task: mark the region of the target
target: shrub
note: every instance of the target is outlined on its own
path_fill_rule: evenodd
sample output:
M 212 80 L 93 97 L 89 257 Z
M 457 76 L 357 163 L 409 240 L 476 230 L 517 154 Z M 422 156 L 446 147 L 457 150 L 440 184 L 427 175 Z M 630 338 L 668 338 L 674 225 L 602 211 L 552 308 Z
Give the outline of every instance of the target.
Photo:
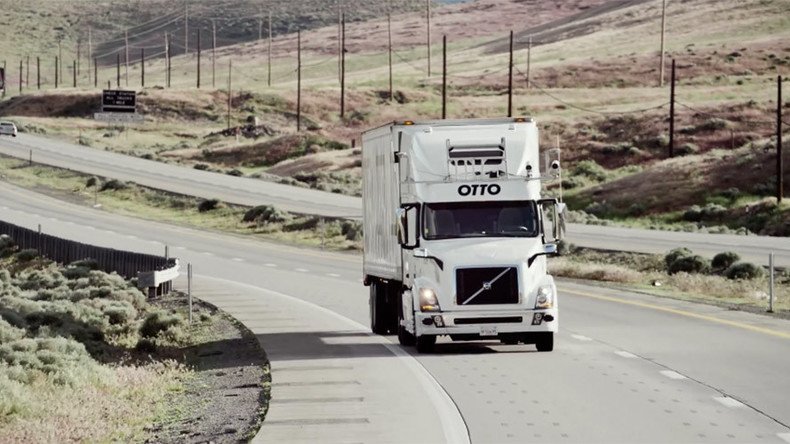
M 698 255 L 694 255 L 692 256 L 682 256 L 673 261 L 668 270 L 669 274 L 675 274 L 679 272 L 693 273 L 702 274 L 710 272 L 710 264 L 708 260 Z
M 34 249 L 25 249 L 16 253 L 16 259 L 21 262 L 28 262 L 34 259 L 39 256 L 38 251 Z
M 204 171 L 209 170 L 209 168 L 210 168 L 208 164 L 200 163 L 193 165 L 193 167 L 194 169 Z
M 265 205 L 260 205 L 246 211 L 243 217 L 243 222 L 255 222 L 282 223 L 291 220 L 291 215 L 288 213 L 273 206 Z
M 605 202 L 593 202 L 583 210 L 587 213 L 593 215 L 599 218 L 605 218 L 611 214 L 612 210 L 611 206 Z
M 666 254 L 664 259 L 667 270 L 669 270 L 673 263 L 681 257 L 692 256 L 693 252 L 687 248 L 683 247 L 677 248 L 672 250 Z
M 730 127 L 730 123 L 724 119 L 716 118 L 711 118 L 696 126 L 697 131 L 713 131 L 725 129 Z
M 71 266 L 62 271 L 63 276 L 70 280 L 75 280 L 83 278 L 87 278 L 89 275 L 91 270 L 89 268 L 80 266 L 76 267 Z
M 233 169 L 226 172 L 228 173 L 226 174 L 237 177 L 241 177 L 244 175 L 243 172 L 237 169 Z
M 220 201 L 217 199 L 208 199 L 200 202 L 197 208 L 200 213 L 211 211 L 217 209 L 220 205 Z
M 727 269 L 740 260 L 740 256 L 734 252 L 723 252 L 714 256 L 711 264 L 714 270 L 725 270 Z
M 675 152 L 678 155 L 688 155 L 695 154 L 699 152 L 699 148 L 696 144 L 690 143 L 685 143 L 676 149 Z
M 147 338 L 142 338 L 136 343 L 135 350 L 140 352 L 147 353 L 155 353 L 157 348 L 156 343 L 154 340 Z
M 168 314 L 161 311 L 151 313 L 147 316 L 140 328 L 140 335 L 145 338 L 153 338 L 157 336 L 162 332 L 181 324 L 181 319 L 177 316 Z
M 725 274 L 728 279 L 735 280 L 749 280 L 758 278 L 763 276 L 764 270 L 760 267 L 752 263 L 746 262 L 740 262 L 732 265 L 726 270 Z
M 358 241 L 362 239 L 362 223 L 358 221 L 347 221 L 342 222 L 340 227 L 341 229 L 341 234 L 351 241 Z
M 93 176 L 86 180 L 86 184 L 85 186 L 89 188 L 97 185 L 99 181 L 97 177 Z
M 577 175 L 584 176 L 592 180 L 600 182 L 607 178 L 607 171 L 593 160 L 583 160 L 576 164 L 572 171 L 572 175 Z
M 128 184 L 122 181 L 115 179 L 113 179 L 106 182 L 101 186 L 100 191 L 104 191 L 108 190 L 117 191 L 126 189 L 130 186 Z
M 569 254 L 573 249 L 574 248 L 573 244 L 570 243 L 563 239 L 564 240 L 560 240 L 557 244 L 557 253 L 561 256 Z

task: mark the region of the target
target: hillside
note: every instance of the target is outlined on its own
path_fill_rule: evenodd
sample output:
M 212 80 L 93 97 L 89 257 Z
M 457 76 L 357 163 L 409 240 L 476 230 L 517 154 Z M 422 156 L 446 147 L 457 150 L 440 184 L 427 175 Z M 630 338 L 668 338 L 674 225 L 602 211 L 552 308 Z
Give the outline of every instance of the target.
M 434 8 L 432 22 L 432 77 L 427 72 L 424 17 L 416 11 L 392 16 L 394 101 L 388 100 L 387 21 L 371 12 L 372 19 L 352 21 L 347 27 L 346 46 L 347 88 L 345 117 L 339 118 L 339 98 L 336 15 L 325 26 L 302 32 L 302 112 L 305 131 L 296 136 L 296 35 L 286 33 L 273 40 L 272 87 L 268 87 L 268 45 L 263 41 L 226 46 L 217 52 L 216 71 L 211 70 L 211 57 L 204 54 L 202 90 L 196 90 L 195 55 L 173 59 L 173 89 L 163 89 L 165 74 L 162 60 L 149 60 L 140 110 L 150 123 L 131 129 L 89 120 L 99 99 L 81 78 L 82 88 L 71 88 L 25 95 L 0 104 L 0 115 L 18 116 L 30 131 L 43 131 L 85 144 L 167 161 L 262 177 L 272 173 L 288 176 L 305 185 L 352 193 L 358 191 L 359 151 L 351 147 L 361 130 L 391 120 L 437 118 L 441 108 L 441 35 L 448 35 L 448 109 L 450 117 L 492 117 L 506 114 L 508 30 L 515 29 L 515 111 L 539 118 L 544 146 L 552 146 L 560 139 L 567 172 L 564 183 L 572 208 L 599 216 L 643 224 L 692 222 L 681 217 L 690 206 L 726 205 L 728 212 L 704 223 L 743 227 L 742 212 L 771 195 L 772 138 L 775 133 L 776 77 L 790 72 L 790 16 L 786 0 L 749 0 L 727 4 L 710 0 L 667 2 L 667 54 L 677 60 L 676 148 L 683 160 L 667 161 L 669 86 L 658 87 L 658 48 L 662 2 L 655 0 L 577 0 L 565 2 L 542 2 L 535 0 L 482 0 Z M 231 122 L 235 127 L 256 116 L 262 126 L 244 132 L 239 140 L 220 131 L 227 126 L 228 62 L 232 60 Z M 677 166 L 675 178 L 689 185 L 680 191 L 671 181 L 632 193 L 635 183 L 651 183 Z M 100 83 L 115 82 L 115 67 L 99 70 Z M 731 156 L 751 159 L 749 170 L 732 168 Z M 141 71 L 138 63 L 130 68 L 129 86 L 139 85 Z M 786 207 L 779 207 L 779 221 L 789 213 Z M 722 198 L 734 188 L 738 198 Z

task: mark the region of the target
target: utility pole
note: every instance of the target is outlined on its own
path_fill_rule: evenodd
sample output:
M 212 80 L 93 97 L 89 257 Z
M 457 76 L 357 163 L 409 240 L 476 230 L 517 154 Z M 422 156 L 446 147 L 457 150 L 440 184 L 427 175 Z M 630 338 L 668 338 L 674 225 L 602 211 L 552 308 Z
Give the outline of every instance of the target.
M 38 55 L 36 58 L 36 67 L 37 85 L 37 89 L 40 90 L 41 88 L 40 66 L 40 58 Z
M 666 0 L 662 0 L 662 11 L 661 26 L 660 49 L 660 73 L 659 86 L 663 87 L 664 83 L 665 69 L 665 33 L 666 29 L 665 25 L 666 21 Z
M 57 55 L 55 58 L 55 89 L 57 89 L 59 85 L 59 58 Z
M 145 49 L 143 46 L 141 49 L 141 54 L 140 58 L 141 62 L 141 87 L 144 88 L 145 86 Z
M 447 68 L 446 39 L 446 35 L 443 35 L 443 40 L 442 55 L 443 53 L 442 62 L 443 69 L 442 72 L 442 119 L 446 119 L 446 96 L 447 88 L 446 90 L 447 82 Z
M 258 22 L 259 26 L 258 27 L 258 39 L 259 41 L 262 40 L 262 34 L 263 22 L 263 18 L 261 17 L 259 17 Z
M 782 76 L 780 75 L 777 80 L 777 158 L 776 163 L 777 185 L 777 202 L 781 204 L 783 197 L 783 190 L 784 186 L 783 179 L 783 161 L 782 138 L 782 105 L 783 107 L 782 98 Z
M 94 88 L 97 88 L 98 86 L 98 66 L 97 59 L 95 58 L 93 59 L 94 77 Z
M 392 43 L 391 20 L 391 10 L 388 10 L 388 48 L 389 70 L 389 100 L 392 101 L 393 99 L 393 79 L 392 56 Z
M 227 128 L 230 129 L 231 123 L 231 118 L 232 96 L 232 59 L 229 59 L 228 78 L 228 92 L 227 115 Z
M 22 94 L 23 90 L 23 62 L 20 58 L 19 71 L 19 91 L 20 95 Z
M 197 36 L 197 88 L 199 89 L 201 86 L 201 31 L 198 27 Z
M 297 132 L 301 132 L 301 32 L 299 29 L 297 32 Z
M 58 74 L 60 79 L 64 78 L 63 77 L 62 68 L 63 59 L 62 54 L 62 38 L 61 36 L 58 40 Z
M 90 80 L 90 61 L 93 60 L 95 65 L 95 61 L 93 56 L 92 45 L 92 29 L 93 28 L 89 27 L 88 32 L 88 48 L 89 56 L 88 77 L 89 82 Z M 94 81 L 95 86 L 97 81 L 95 78 Z M 95 69 L 94 72 L 95 74 Z
M 338 56 L 337 62 L 338 64 L 337 68 L 338 70 L 338 80 L 342 83 L 342 69 L 341 62 L 343 47 L 342 40 L 342 36 L 344 7 L 343 0 L 338 0 L 338 24 L 337 28 Z
M 116 53 L 116 69 L 117 73 L 116 78 L 116 85 L 117 89 L 120 89 L 120 80 L 121 76 L 120 71 L 120 53 Z
M 341 19 L 341 87 L 340 110 L 340 118 L 343 119 L 345 112 L 345 15 L 343 12 Z
M 530 34 L 528 41 L 527 65 L 527 89 L 531 89 L 531 57 L 532 41 L 532 37 Z
M 77 73 L 80 74 L 81 72 L 81 46 L 82 42 L 81 37 L 78 37 L 77 44 L 77 56 L 76 60 L 77 68 Z
M 427 30 L 427 69 L 428 77 L 431 77 L 431 0 L 426 0 L 426 8 Z
M 25 83 L 29 89 L 30 87 L 30 57 L 28 54 L 26 57 L 26 78 Z
M 673 57 L 671 68 L 671 79 L 670 102 L 670 107 L 669 150 L 669 156 L 670 158 L 674 157 L 674 134 L 675 112 L 675 95 L 676 73 L 675 59 Z
M 72 69 L 73 73 L 73 88 L 76 88 L 77 86 L 77 61 L 75 60 L 73 60 L 73 65 Z
M 512 117 L 513 115 L 513 65 L 514 34 L 512 29 L 510 32 L 509 61 L 509 67 L 508 90 L 508 117 Z
M 129 52 L 128 33 L 128 29 L 126 29 L 125 32 L 125 83 L 128 88 L 129 76 Z
M 212 88 L 216 88 L 216 22 L 212 18 Z
M 272 81 L 272 14 L 270 9 L 268 16 L 268 67 L 267 65 L 268 72 L 267 83 L 270 88 Z
M 166 31 L 165 36 L 165 77 L 166 77 L 165 81 L 166 87 L 170 88 L 170 50 L 169 35 Z
M 188 5 L 185 1 L 185 45 L 184 43 L 185 49 L 185 55 L 188 55 L 188 42 L 189 18 L 188 9 Z

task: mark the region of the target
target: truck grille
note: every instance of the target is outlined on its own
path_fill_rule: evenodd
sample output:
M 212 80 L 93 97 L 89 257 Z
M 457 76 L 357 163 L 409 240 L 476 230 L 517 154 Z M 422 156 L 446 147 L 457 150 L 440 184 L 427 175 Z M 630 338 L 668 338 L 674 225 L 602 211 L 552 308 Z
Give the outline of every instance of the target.
M 457 269 L 456 274 L 456 301 L 458 305 L 510 304 L 515 304 L 519 302 L 517 271 L 517 267 L 495 267 L 493 268 L 473 268 Z

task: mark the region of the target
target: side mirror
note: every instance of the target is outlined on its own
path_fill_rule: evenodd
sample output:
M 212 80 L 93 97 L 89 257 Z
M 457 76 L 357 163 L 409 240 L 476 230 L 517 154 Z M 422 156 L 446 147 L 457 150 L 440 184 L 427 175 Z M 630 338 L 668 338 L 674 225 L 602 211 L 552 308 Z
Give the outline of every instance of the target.
M 562 233 L 564 230 L 564 212 L 565 204 L 557 202 L 557 199 L 542 199 L 538 202 L 541 208 L 543 235 L 544 243 L 547 244 L 555 243 L 562 239 Z M 546 235 L 550 233 L 550 237 Z
M 396 209 L 396 231 L 398 243 L 405 249 L 413 249 L 419 247 L 419 207 L 412 204 Z
M 405 208 L 400 208 L 396 210 L 396 231 L 398 243 L 403 246 L 406 242 L 408 221 L 407 220 L 407 212 Z
M 528 267 L 531 266 L 535 259 L 541 256 L 552 256 L 558 254 L 558 247 L 556 243 L 548 243 L 543 245 L 543 251 L 536 253 L 528 259 L 527 263 Z

